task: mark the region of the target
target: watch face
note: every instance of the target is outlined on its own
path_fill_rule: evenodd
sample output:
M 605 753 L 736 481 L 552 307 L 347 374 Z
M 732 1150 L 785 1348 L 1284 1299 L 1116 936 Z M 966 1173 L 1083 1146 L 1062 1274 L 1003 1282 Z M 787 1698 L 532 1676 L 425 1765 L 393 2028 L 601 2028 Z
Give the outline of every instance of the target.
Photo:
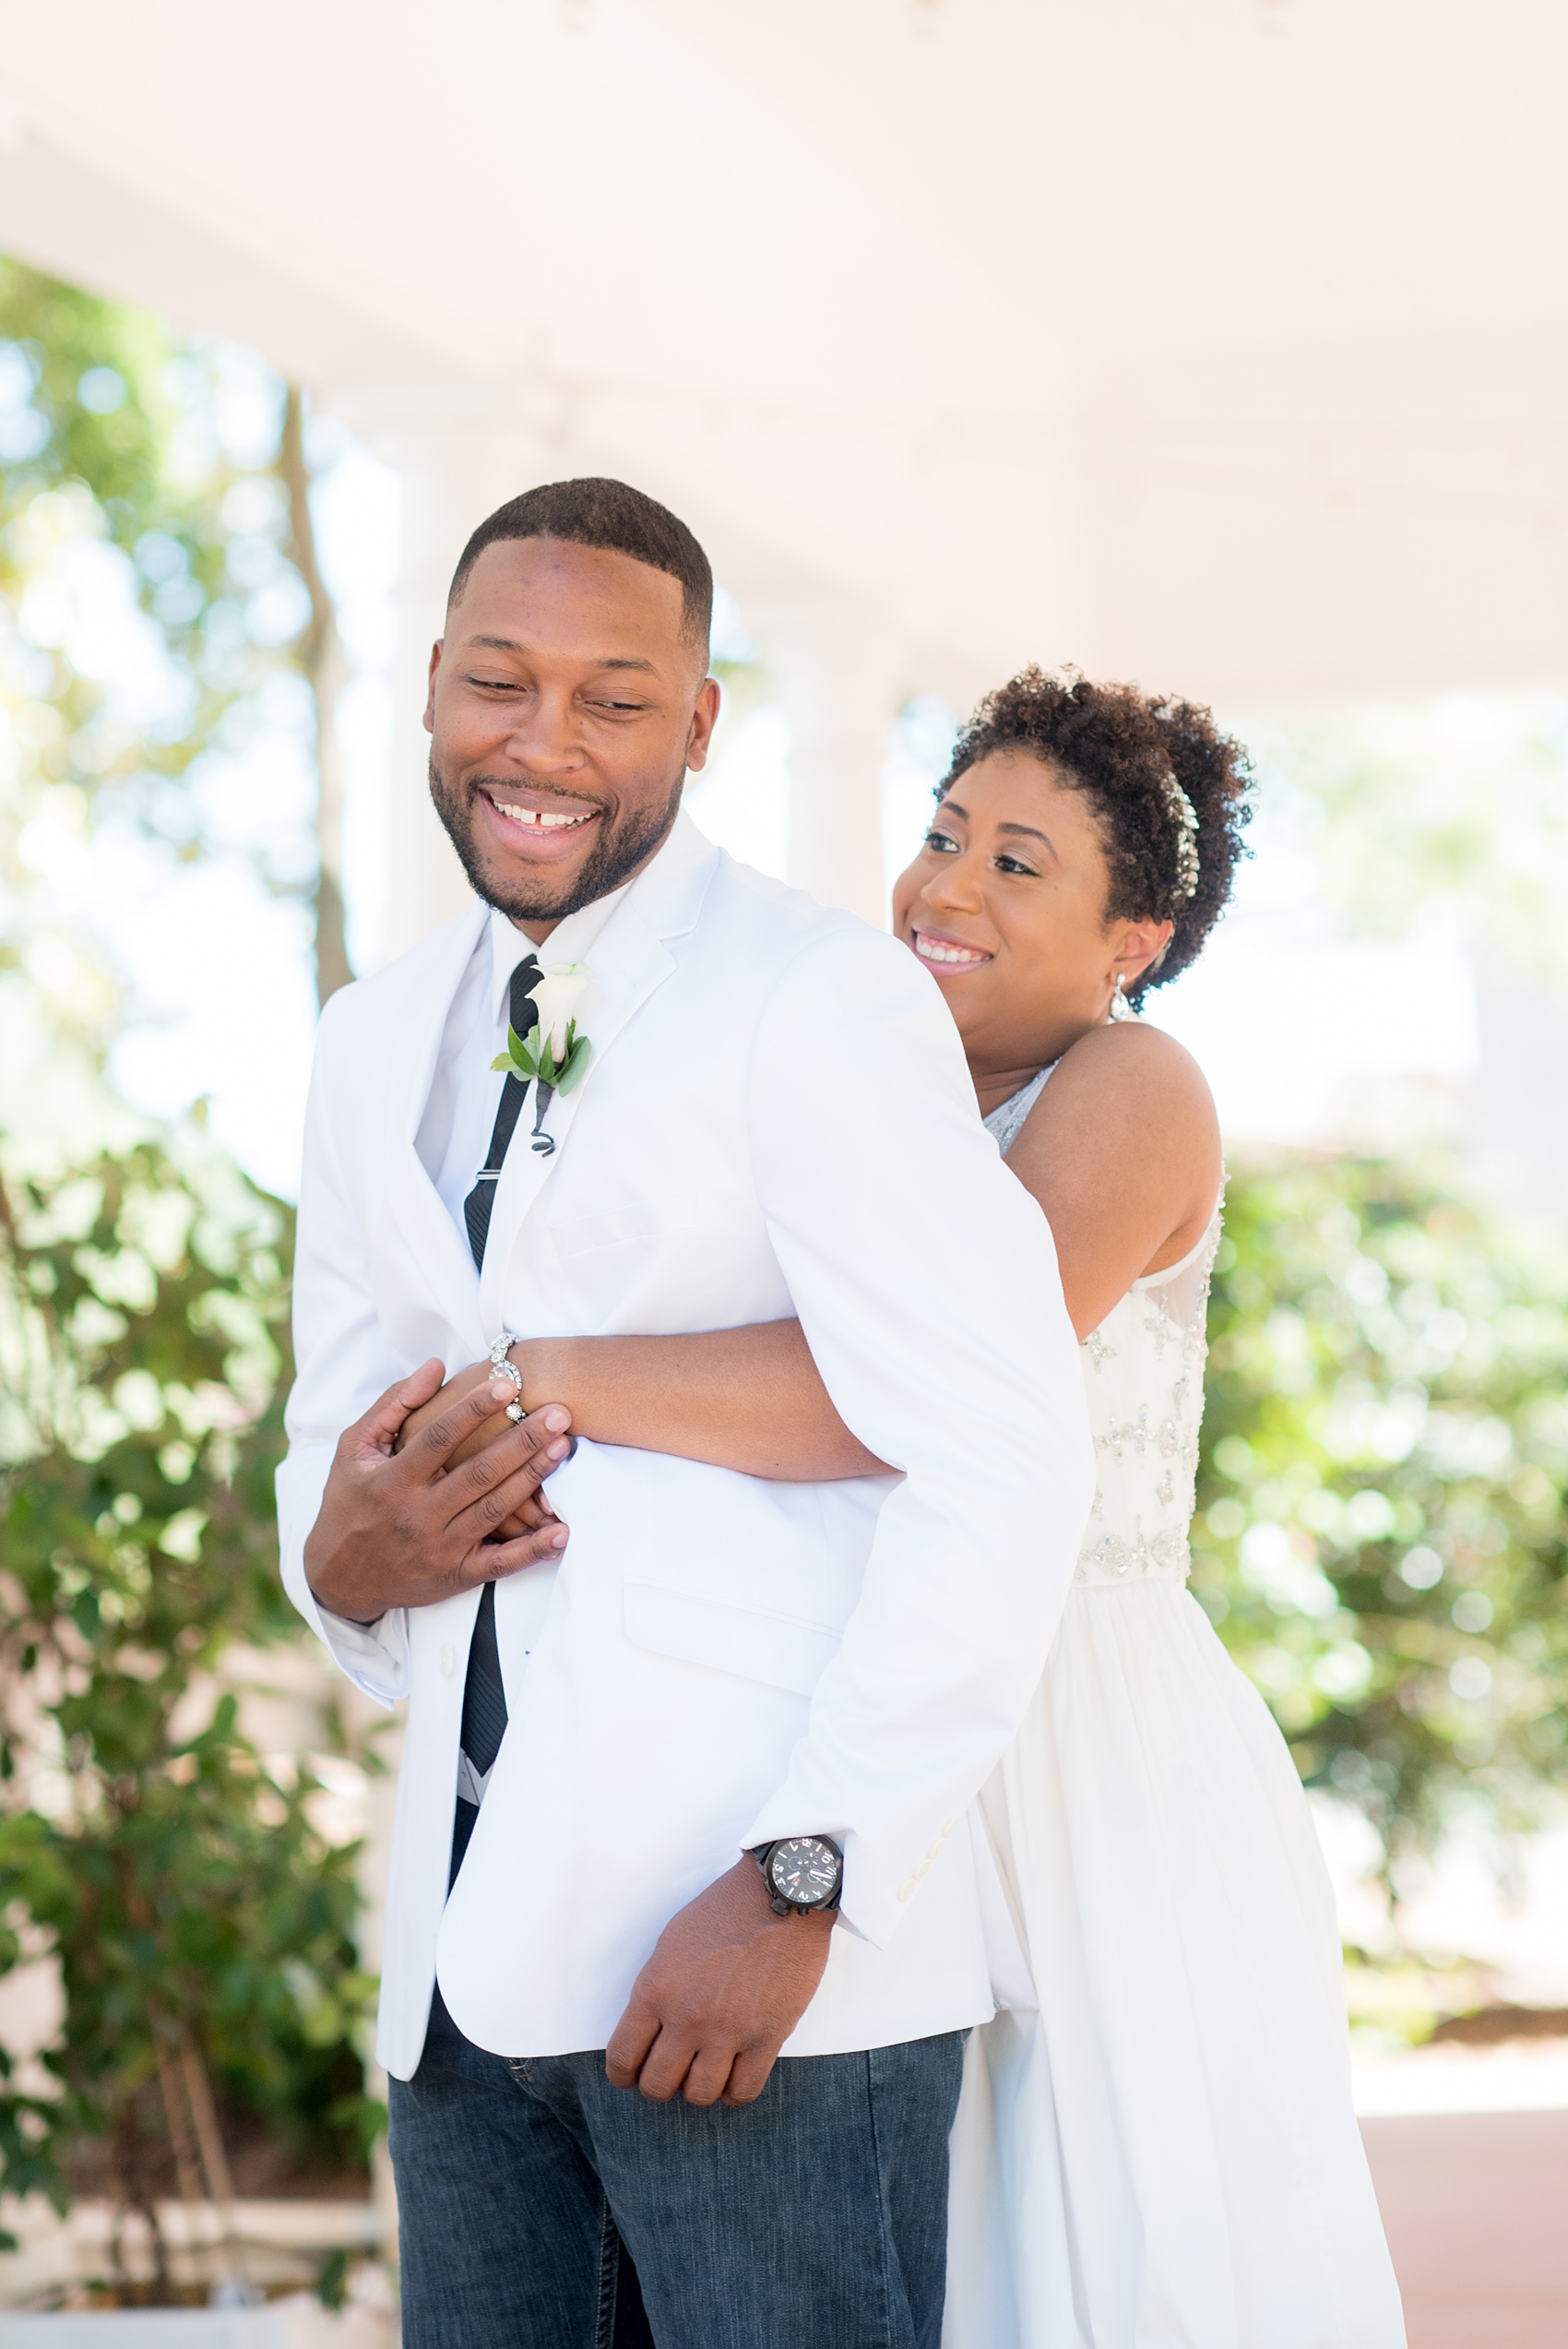
M 814 1837 L 787 1840 L 776 1845 L 768 1864 L 768 1878 L 776 1893 L 795 1904 L 819 1906 L 831 1899 L 838 1881 L 838 1860 L 832 1847 Z

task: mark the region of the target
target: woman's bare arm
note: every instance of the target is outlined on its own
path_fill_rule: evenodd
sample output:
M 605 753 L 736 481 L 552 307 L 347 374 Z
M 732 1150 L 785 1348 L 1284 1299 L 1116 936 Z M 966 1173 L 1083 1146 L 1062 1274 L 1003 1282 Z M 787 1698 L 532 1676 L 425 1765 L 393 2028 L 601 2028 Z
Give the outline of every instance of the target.
M 826 1393 L 798 1321 L 789 1319 L 707 1333 L 650 1337 L 534 1339 L 518 1342 L 510 1354 L 524 1377 L 523 1399 L 529 1411 L 550 1401 L 566 1406 L 574 1434 L 604 1442 L 665 1452 L 772 1479 L 817 1482 L 888 1473 L 844 1425 Z M 424 1412 L 432 1413 L 488 1375 L 488 1365 L 457 1372 Z M 507 1421 L 501 1413 L 469 1443 L 473 1450 L 504 1430 Z M 422 1413 L 409 1421 L 405 1436 L 417 1432 Z
M 1041 1205 L 1053 1234 L 1068 1311 L 1080 1340 L 1089 1334 L 1139 1277 L 1178 1262 L 1200 1239 L 1213 1212 L 1222 1177 L 1221 1142 L 1213 1101 L 1200 1069 L 1182 1046 L 1158 1030 L 1127 1024 L 1092 1030 L 1063 1056 L 1009 1152 L 1007 1163 Z
M 1063 1057 L 1013 1147 L 1007 1164 L 1039 1200 L 1053 1231 L 1069 1314 L 1080 1339 L 1095 1329 L 1138 1276 L 1179 1260 L 1202 1236 L 1218 1193 L 1222 1165 L 1218 1123 L 1206 1084 L 1192 1057 L 1162 1031 L 1123 1025 L 1090 1031 Z M 600 1441 L 671 1453 L 766 1478 L 814 1483 L 887 1472 L 844 1425 L 826 1393 L 798 1321 L 784 1320 L 706 1334 L 528 1340 L 512 1349 L 529 1409 L 554 1401 L 569 1409 L 574 1433 Z M 461 1372 L 408 1423 L 407 1436 L 489 1372 L 481 1364 Z M 476 1450 L 508 1424 L 500 1415 L 469 1443 Z

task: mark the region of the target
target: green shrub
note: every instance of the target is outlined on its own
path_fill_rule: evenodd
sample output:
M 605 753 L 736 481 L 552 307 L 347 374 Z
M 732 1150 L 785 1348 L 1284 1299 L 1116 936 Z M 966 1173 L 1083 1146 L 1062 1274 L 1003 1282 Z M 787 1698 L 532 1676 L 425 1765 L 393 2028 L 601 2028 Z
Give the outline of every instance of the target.
M 373 1989 L 355 1961 L 355 1851 L 329 1843 L 312 1822 L 313 1773 L 267 1766 L 239 1733 L 232 1692 L 191 1722 L 193 1684 L 214 1693 L 225 1651 L 301 1635 L 278 1578 L 271 1478 L 282 1444 L 289 1215 L 211 1151 L 183 1153 L 148 1142 L 53 1183 L 12 1177 L 0 1196 L 0 1352 L 6 1388 L 0 1439 L 0 1971 L 42 1946 L 57 1955 L 65 1990 L 65 2026 L 44 2058 L 53 2093 L 0 2097 L 0 2176 L 7 2190 L 65 2196 L 86 2161 L 129 2206 L 169 2189 L 171 2109 L 196 2057 L 226 2112 L 250 2116 L 316 2164 L 362 2161 L 380 2111 L 365 2100 L 358 2041 Z
M 1568 1583 L 1562 1495 L 1568 1483 L 1568 1281 L 1535 1249 L 1511 1243 L 1437 1176 L 1380 1161 L 1293 1159 L 1233 1176 L 1210 1314 L 1211 1348 L 1194 1550 L 1194 1588 L 1276 1711 L 1305 1778 L 1357 1803 L 1381 1830 L 1390 1861 L 1407 1842 L 1428 1842 L 1466 1806 L 1505 1832 L 1537 1825 L 1568 1776 Z

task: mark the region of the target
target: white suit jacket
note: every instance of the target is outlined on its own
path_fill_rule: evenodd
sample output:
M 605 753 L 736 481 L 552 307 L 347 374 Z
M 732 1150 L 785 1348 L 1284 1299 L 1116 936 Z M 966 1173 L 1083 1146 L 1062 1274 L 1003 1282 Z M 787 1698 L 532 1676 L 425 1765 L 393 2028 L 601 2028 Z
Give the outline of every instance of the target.
M 981 1128 L 954 1025 L 933 983 L 900 944 L 732 862 L 683 817 L 589 951 L 595 984 L 578 1017 L 595 1049 L 586 1079 L 548 1113 L 555 1154 L 532 1153 L 524 1119 L 498 1185 L 481 1282 L 413 1147 L 449 1003 L 487 917 L 480 904 L 325 1010 L 308 1116 L 296 1283 L 297 1375 L 278 1492 L 285 1579 L 298 1606 L 362 1689 L 409 1709 L 391 1863 L 379 2054 L 395 2077 L 417 2068 L 434 1978 L 464 2033 L 498 2054 L 540 2055 L 603 2046 L 663 1924 L 747 1845 L 797 1831 L 833 1834 L 846 1848 L 844 1913 L 821 1987 L 785 2052 L 838 2053 L 968 2026 L 992 2012 L 985 1858 L 965 1813 L 1026 1711 L 1063 1603 L 1093 1488 L 1082 1382 L 1047 1223 Z M 563 1563 L 497 1585 L 497 1627 L 510 1719 L 462 1873 L 445 1897 L 464 1675 L 478 1593 L 387 1616 L 367 1632 L 319 1614 L 302 1561 L 338 1436 L 395 1378 L 433 1353 L 453 1369 L 483 1356 L 493 1335 L 699 1331 L 795 1314 L 843 1419 L 899 1476 L 816 1485 L 778 1484 L 677 1459 L 585 1442 L 551 1487 L 572 1537 Z

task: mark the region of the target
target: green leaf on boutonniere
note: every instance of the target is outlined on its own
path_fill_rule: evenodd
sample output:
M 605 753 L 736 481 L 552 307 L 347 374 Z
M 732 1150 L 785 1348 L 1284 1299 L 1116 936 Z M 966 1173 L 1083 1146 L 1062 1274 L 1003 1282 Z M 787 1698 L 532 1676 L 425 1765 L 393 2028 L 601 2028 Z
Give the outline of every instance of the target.
M 534 1028 L 527 1043 L 510 1025 L 508 1031 L 508 1052 L 496 1057 L 491 1064 L 492 1070 L 516 1076 L 524 1084 L 532 1081 L 540 1072 L 540 1057 L 539 1029 Z
M 586 1071 L 592 1051 L 590 1040 L 585 1035 L 576 1037 L 574 1033 L 566 1056 L 555 1083 L 555 1090 L 562 1094 L 569 1092 Z
M 585 1071 L 592 1050 L 588 1037 L 579 1034 L 574 1018 L 566 1023 L 562 1057 L 558 1063 L 539 1024 L 534 1026 L 526 1042 L 508 1025 L 508 1052 L 491 1062 L 492 1070 L 513 1076 L 525 1085 L 537 1080 L 547 1104 L 550 1094 L 570 1091 Z

